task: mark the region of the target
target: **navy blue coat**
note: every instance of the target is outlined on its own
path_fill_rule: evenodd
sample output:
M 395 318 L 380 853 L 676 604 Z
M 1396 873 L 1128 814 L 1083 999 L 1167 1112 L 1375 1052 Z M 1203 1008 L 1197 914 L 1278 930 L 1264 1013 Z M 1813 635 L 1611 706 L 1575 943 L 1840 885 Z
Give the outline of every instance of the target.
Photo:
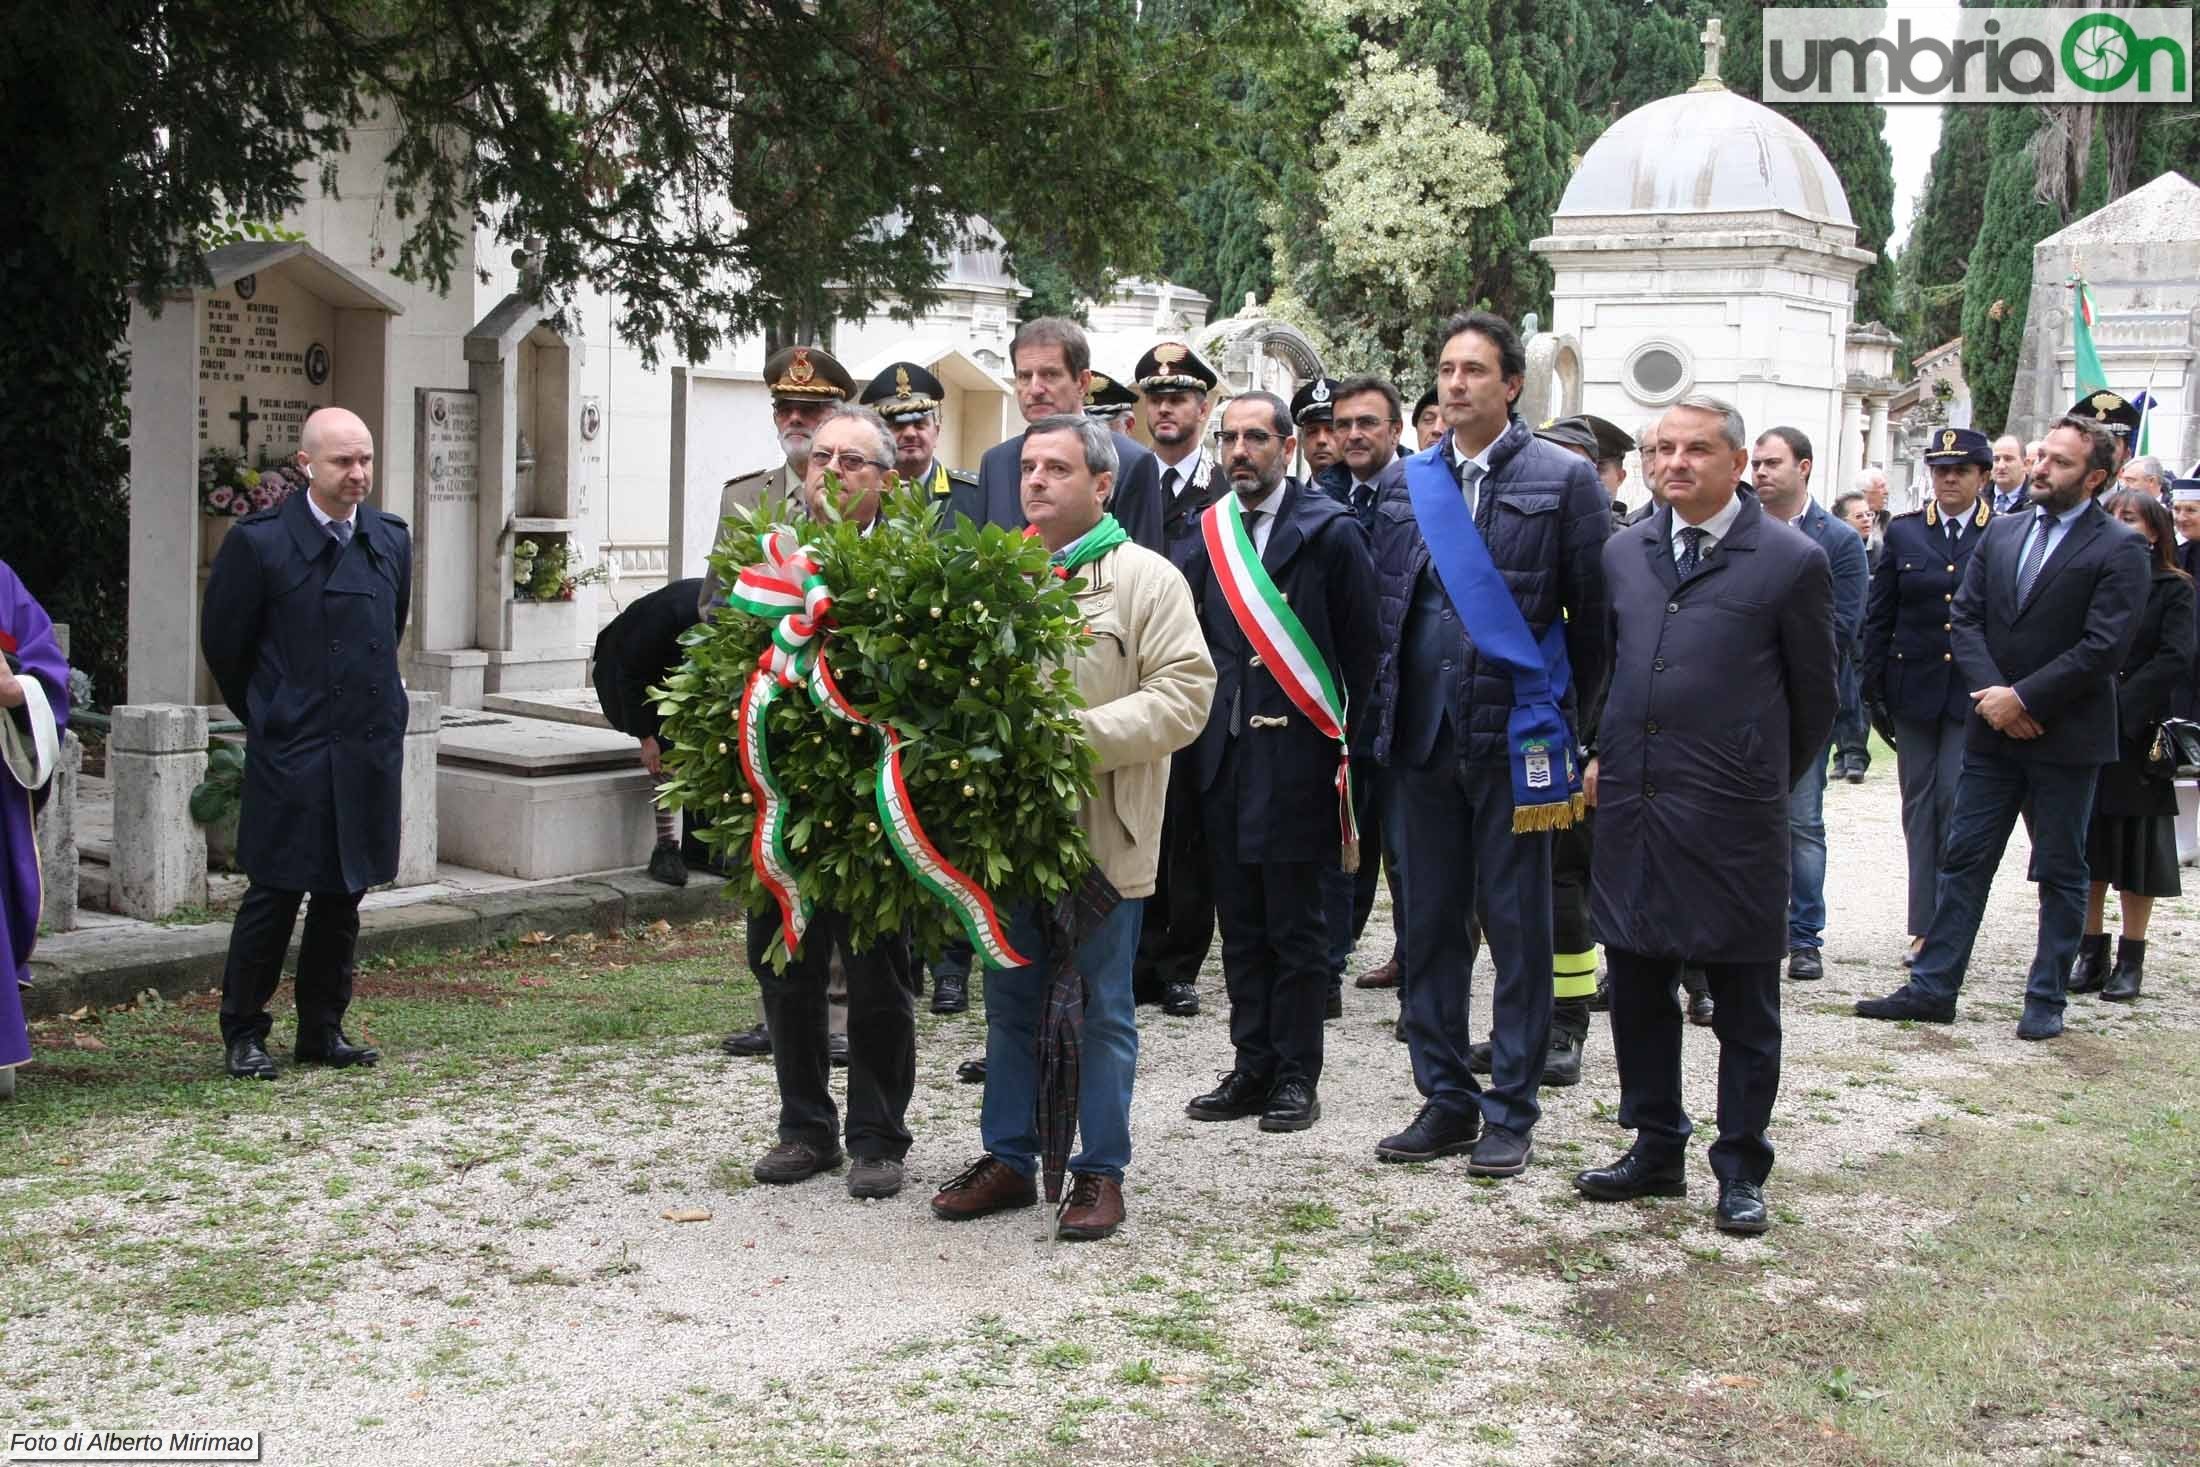
M 1786 954 L 1790 862 L 1788 796 L 1794 780 L 1827 743 L 1839 702 L 1830 570 L 1824 551 L 1807 536 L 1767 516 L 1747 494 L 1727 534 L 1686 583 L 1679 581 L 1671 546 L 1671 509 L 1613 535 L 1604 551 L 1612 633 L 1612 672 L 1599 731 L 1591 917 L 1600 941 L 1632 952 L 1699 962 L 1769 962 Z
M 1863 538 L 1848 524 L 1833 517 L 1823 506 L 1812 500 L 1803 515 L 1792 526 L 1817 543 L 1827 556 L 1832 579 L 1832 613 L 1840 654 L 1848 657 L 1857 645 L 1865 617 L 1870 574 L 1867 550 Z
M 1866 701 L 1884 701 L 1896 722 L 1922 725 L 1941 720 L 1961 722 L 1971 713 L 1970 686 L 1955 664 L 1953 654 L 1953 603 L 1965 570 L 1994 514 L 1982 493 L 1951 556 L 1944 519 L 1936 503 L 1893 518 L 1888 527 L 1878 569 L 1873 574 L 1863 642 L 1862 678 Z
M 1236 819 L 1238 855 L 1243 863 L 1336 861 L 1340 845 L 1340 812 L 1334 784 L 1340 755 L 1335 741 L 1321 735 L 1288 698 L 1241 632 L 1220 588 L 1204 544 L 1198 543 L 1185 568 L 1218 677 L 1208 723 L 1194 747 L 1199 785 L 1211 822 L 1221 801 Z M 1261 560 L 1340 680 L 1348 702 L 1348 728 L 1367 706 L 1376 662 L 1375 576 L 1364 532 L 1348 510 L 1295 479 L 1285 480 L 1278 515 Z M 1233 743 L 1238 745 L 1228 788 L 1220 784 Z M 1255 717 L 1285 719 L 1281 726 L 1250 727 Z
M 1972 691 L 1994 686 L 2011 686 L 2044 733 L 2030 741 L 2006 737 L 1973 711 L 1966 729 L 1966 745 L 1971 751 L 2036 762 L 2103 765 L 2119 757 L 2116 678 L 2137 628 L 2150 580 L 2148 546 L 2137 532 L 2106 515 L 2095 500 L 2077 514 L 2039 571 L 2030 597 L 2020 609 L 2015 592 L 2020 558 L 2035 512 L 2000 516 L 1986 527 L 1984 539 L 1970 559 L 1953 607 L 1953 658 Z
M 1599 688 L 1606 673 L 1608 639 L 1602 549 L 1612 527 L 1609 495 L 1586 459 L 1538 439 L 1515 417 L 1492 446 L 1476 503 L 1476 525 L 1533 633 L 1539 637 L 1562 616 L 1573 681 L 1563 708 L 1578 730 L 1579 691 Z M 1507 758 L 1506 729 L 1513 705 L 1511 678 L 1501 665 L 1483 663 L 1441 589 L 1414 514 L 1401 474 L 1375 507 L 1372 545 L 1380 600 L 1374 718 L 1364 737 L 1355 731 L 1355 745 L 1393 766 L 1400 763 L 1396 725 L 1405 641 L 1418 631 L 1443 640 L 1458 671 L 1447 712 L 1462 759 L 1494 762 Z M 1417 583 L 1425 576 L 1432 582 L 1419 601 L 1444 623 L 1427 629 L 1411 625 Z M 1420 454 L 1442 463 L 1448 438 Z
M 1112 435 L 1119 461 L 1107 507 L 1134 542 L 1158 554 L 1166 554 L 1157 460 L 1149 449 L 1118 431 Z M 977 522 L 1019 529 L 1026 524 L 1020 497 L 1020 453 L 1025 434 L 1021 433 L 988 450 L 981 458 L 977 499 L 981 509 Z
M 1384 494 L 1394 487 L 1403 492 L 1405 455 L 1401 452 L 1380 469 L 1372 483 L 1378 493 L 1375 502 L 1361 508 L 1351 506 L 1351 493 L 1355 480 L 1353 473 L 1341 460 L 1316 476 L 1314 482 L 1329 497 L 1352 511 L 1364 529 L 1373 535 L 1378 507 Z
M 352 541 L 340 552 L 299 493 L 276 508 L 244 517 L 231 528 L 216 558 L 204 596 L 201 646 L 225 701 L 247 728 L 247 762 L 238 838 L 238 862 L 256 884 L 285 890 L 357 892 L 393 880 L 397 872 L 404 734 L 409 710 L 396 658 L 410 608 L 412 551 L 405 521 L 361 503 Z
M 1207 508 L 1230 492 L 1225 472 L 1203 451 L 1194 459 L 1193 482 L 1185 486 L 1172 498 L 1164 488 L 1158 491 L 1162 505 L 1164 552 L 1181 573 L 1185 571 L 1201 542 L 1200 520 Z M 1156 460 L 1157 474 L 1163 472 Z

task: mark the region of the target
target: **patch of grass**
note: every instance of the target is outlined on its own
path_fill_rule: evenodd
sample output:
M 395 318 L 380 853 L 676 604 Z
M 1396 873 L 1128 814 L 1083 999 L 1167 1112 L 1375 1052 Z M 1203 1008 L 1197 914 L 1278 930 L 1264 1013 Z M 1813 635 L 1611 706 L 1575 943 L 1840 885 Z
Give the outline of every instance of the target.
M 1775 1229 L 1783 1276 L 1810 1281 L 1811 1293 L 1780 1307 L 1777 1328 L 1766 1329 L 1762 1270 L 1746 1258 L 1697 1265 L 1653 1285 L 1599 1285 L 1584 1291 L 1578 1326 L 1596 1346 L 1592 1360 L 1564 1378 L 1579 1410 L 1603 1412 L 1611 1461 L 1659 1456 L 1716 1437 L 1719 1460 L 1924 1467 L 1946 1463 L 2117 1460 L 2154 1463 L 2200 1460 L 2200 1316 L 2192 1309 L 2194 1176 L 2200 1176 L 2200 1058 L 2186 1034 L 2132 1037 L 2117 1062 L 2071 1085 L 2069 1071 L 2037 1062 L 2001 1066 L 1991 1090 L 1998 1116 L 2052 1115 L 2065 1124 L 2040 1131 L 1957 1118 L 1927 1131 L 1929 1154 L 1902 1154 L 1805 1182 L 1775 1178 L 1772 1186 L 1948 1216 L 1948 1222 L 1910 1247 L 1892 1233 L 1864 1236 L 1829 1228 Z M 1644 1392 L 1642 1382 L 1720 1371 L 1717 1393 Z M 1617 1421 L 1635 1436 L 1608 1435 Z
M 1284 1208 L 1283 1223 L 1292 1232 L 1307 1232 L 1337 1228 L 1340 1221 L 1335 1206 L 1325 1201 L 1298 1201 Z
M 1161 1375 L 1150 1359 L 1143 1358 L 1126 1364 L 1118 1369 L 1114 1378 L 1120 1384 L 1140 1387 L 1156 1385 L 1161 1382 Z

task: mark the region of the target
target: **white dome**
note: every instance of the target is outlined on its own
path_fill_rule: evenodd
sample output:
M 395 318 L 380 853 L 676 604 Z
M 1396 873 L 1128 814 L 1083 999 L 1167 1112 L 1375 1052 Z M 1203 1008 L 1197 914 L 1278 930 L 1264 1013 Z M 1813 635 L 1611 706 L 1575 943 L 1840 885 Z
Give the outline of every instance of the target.
M 1821 150 L 1797 125 L 1767 108 L 1722 87 L 1679 94 L 1647 104 L 1621 118 L 1590 146 L 1556 210 L 1556 216 L 1675 212 L 1730 212 L 1774 209 L 1853 229 L 1853 220 L 1841 182 Z

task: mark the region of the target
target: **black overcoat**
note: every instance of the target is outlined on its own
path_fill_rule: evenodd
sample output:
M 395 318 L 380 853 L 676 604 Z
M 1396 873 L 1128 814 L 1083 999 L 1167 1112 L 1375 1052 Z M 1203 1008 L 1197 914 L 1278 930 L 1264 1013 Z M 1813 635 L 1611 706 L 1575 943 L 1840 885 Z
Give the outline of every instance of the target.
M 1235 813 L 1241 862 L 1334 861 L 1338 854 L 1341 820 L 1334 786 L 1340 751 L 1293 705 L 1236 624 L 1202 542 L 1193 552 L 1185 568 L 1218 677 L 1209 720 L 1194 748 L 1198 781 L 1212 819 L 1218 794 Z M 1348 724 L 1366 715 L 1376 662 L 1376 584 L 1366 533 L 1349 510 L 1292 478 L 1278 491 L 1284 498 L 1261 561 L 1341 681 L 1348 703 Z M 1217 789 L 1232 738 L 1242 743 L 1231 791 Z M 1361 833 L 1371 853 L 1378 833 Z
M 1604 549 L 1604 576 L 1610 599 L 1612 674 L 1598 734 L 1598 796 L 1592 882 L 1592 921 L 1601 942 L 1637 953 L 1700 962 L 1776 962 L 1787 952 L 1790 837 L 1787 794 L 1808 761 L 1825 747 L 1839 703 L 1830 567 L 1824 551 L 1803 533 L 1767 517 L 1753 496 L 1745 494 L 1740 513 L 1692 578 L 1679 582 L 1671 546 L 1671 509 L 1613 535 Z
M 2171 713 L 2174 694 L 2189 682 L 2195 642 L 2194 585 L 2175 570 L 2155 569 L 2131 645 L 2117 676 L 2116 701 L 2121 740 L 2120 758 L 2102 768 L 2096 788 L 2095 814 L 2110 817 L 2173 816 L 2178 812 L 2175 788 L 2171 778 L 2149 778 L 2145 766 L 2145 756 L 2159 722 Z
M 394 879 L 397 872 L 406 702 L 397 657 L 409 610 L 412 552 L 405 521 L 361 503 L 353 538 L 342 550 L 320 525 L 302 492 L 276 508 L 246 516 L 232 526 L 216 558 L 203 599 L 201 649 L 228 706 L 247 728 L 247 762 L 237 847 L 239 864 L 256 884 L 288 890 L 357 892 Z

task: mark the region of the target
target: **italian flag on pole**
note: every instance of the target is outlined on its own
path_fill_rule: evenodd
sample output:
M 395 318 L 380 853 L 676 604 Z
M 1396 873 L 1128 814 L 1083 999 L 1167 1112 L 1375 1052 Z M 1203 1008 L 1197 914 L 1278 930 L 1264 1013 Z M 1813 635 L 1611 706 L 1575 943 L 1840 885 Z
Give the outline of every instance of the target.
M 2073 274 L 2068 281 L 2073 293 L 2074 366 L 2076 398 L 2080 400 L 2093 393 L 2111 390 L 2093 339 L 2094 313 L 2089 291 L 2083 277 Z

